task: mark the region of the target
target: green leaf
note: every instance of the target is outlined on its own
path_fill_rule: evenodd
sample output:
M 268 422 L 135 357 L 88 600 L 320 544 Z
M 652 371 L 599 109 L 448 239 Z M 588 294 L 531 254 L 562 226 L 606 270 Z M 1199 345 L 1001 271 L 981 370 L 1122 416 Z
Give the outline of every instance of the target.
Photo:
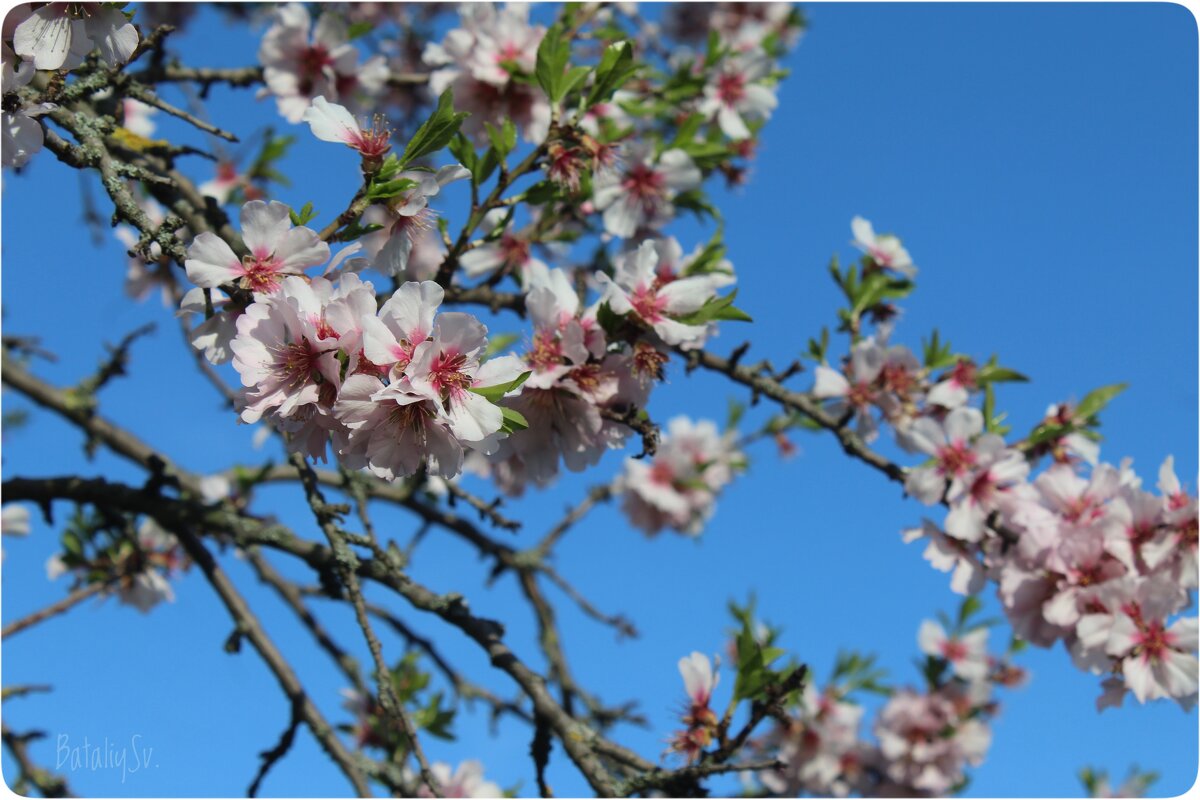
M 399 195 L 408 190 L 418 185 L 417 181 L 410 178 L 400 178 L 383 182 L 373 181 L 367 190 L 366 197 L 373 200 L 386 200 Z
M 499 155 L 494 147 L 489 147 L 480 159 L 478 166 L 478 176 L 477 185 L 485 182 L 499 165 L 500 161 Z
M 449 146 L 449 150 L 456 160 L 472 173 L 473 179 L 475 178 L 478 160 L 474 147 L 470 141 L 459 130 L 451 140 Z
M 402 168 L 423 157 L 436 152 L 447 146 L 458 132 L 463 121 L 469 114 L 465 112 L 454 112 L 453 107 L 453 91 L 448 87 L 439 98 L 437 106 L 431 115 L 417 130 L 406 146 L 398 165 Z
M 347 31 L 347 40 L 352 41 L 369 33 L 374 29 L 373 23 L 366 21 L 357 21 L 349 25 Z
M 982 602 L 976 595 L 971 595 L 964 599 L 960 607 L 958 615 L 958 626 L 960 630 L 966 623 L 970 617 L 982 609 Z
M 314 210 L 311 202 L 306 202 L 299 212 L 289 209 L 289 215 L 293 224 L 298 227 L 304 225 L 315 217 L 317 213 Z
M 487 360 L 516 342 L 521 338 L 521 334 L 513 332 L 490 335 L 485 351 L 481 360 Z
M 338 234 L 338 240 L 344 242 L 349 242 L 368 234 L 382 229 L 382 225 L 375 223 L 371 223 L 365 226 L 356 221 L 350 224 Z
M 712 219 L 721 220 L 721 213 L 708 199 L 702 189 L 694 189 L 683 192 L 676 196 L 673 202 L 676 208 L 684 209 L 693 212 L 699 219 L 706 215 Z
M 526 430 L 529 426 L 527 420 L 523 415 L 515 410 L 508 407 L 501 407 L 503 417 L 502 432 L 511 433 L 521 430 Z
M 501 128 L 494 126 L 489 122 L 485 121 L 484 126 L 490 142 L 501 158 L 502 160 L 512 151 Z
M 606 48 L 596 69 L 596 76 L 587 97 L 586 106 L 590 107 L 609 101 L 617 90 L 621 88 L 638 69 L 633 59 L 633 51 L 629 41 L 621 41 L 611 44 Z
M 481 396 L 494 403 L 500 400 L 505 394 L 518 388 L 530 377 L 532 371 L 526 371 L 513 380 L 508 382 L 486 387 L 472 387 L 470 391 Z
M 977 382 L 981 385 L 996 382 L 1029 382 L 1028 377 L 1014 370 L 1000 366 L 994 354 L 986 364 L 978 370 L 976 377 Z
M 743 321 L 754 321 L 748 314 L 732 305 L 737 293 L 736 288 L 728 295 L 711 299 L 700 309 L 677 319 L 682 323 L 690 325 L 702 325 L 712 321 L 724 320 Z
M 83 547 L 79 536 L 75 533 L 71 531 L 62 533 L 61 542 L 66 553 L 77 556 L 82 556 L 83 552 Z
M 954 364 L 959 358 L 954 354 L 949 342 L 942 343 L 939 339 L 939 332 L 934 328 L 931 339 L 927 342 L 922 339 L 923 351 L 923 360 L 926 367 L 931 370 L 940 369 Z
M 745 405 L 731 398 L 728 402 L 728 414 L 726 424 L 726 429 L 734 429 L 738 424 L 744 415 L 746 409 Z
M 1109 402 L 1128 387 L 1128 383 L 1120 383 L 1102 387 L 1089 392 L 1080 402 L 1073 412 L 1073 416 L 1077 421 L 1088 421 L 1101 411 Z
M 570 50 L 570 39 L 566 35 L 564 25 L 559 22 L 551 26 L 543 38 L 538 48 L 535 72 L 537 82 L 552 103 L 557 103 L 567 94 L 584 80 L 591 70 L 586 67 L 569 68 Z

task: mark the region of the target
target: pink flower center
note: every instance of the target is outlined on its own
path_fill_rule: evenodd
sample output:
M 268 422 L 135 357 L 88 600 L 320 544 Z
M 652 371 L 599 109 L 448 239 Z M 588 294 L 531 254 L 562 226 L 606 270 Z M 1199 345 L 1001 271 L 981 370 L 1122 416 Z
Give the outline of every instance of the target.
M 881 379 L 886 389 L 898 395 L 908 395 L 915 384 L 915 377 L 904 365 L 888 363 L 884 365 L 881 371 Z
M 586 364 L 572 370 L 567 377 L 583 392 L 589 394 L 595 394 L 600 387 L 601 379 L 601 367 L 597 364 Z
M 950 378 L 956 384 L 964 388 L 971 389 L 976 386 L 976 379 L 977 369 L 974 363 L 968 360 L 960 360 L 951 371 Z
M 523 52 L 521 47 L 517 44 L 512 42 L 508 42 L 496 53 L 495 58 L 497 64 L 514 61 L 518 61 L 521 57 Z
M 864 409 L 868 407 L 875 401 L 876 393 L 873 387 L 869 384 L 865 382 L 852 383 L 847 394 L 847 399 L 850 404 L 860 409 Z
M 673 469 L 669 464 L 663 461 L 656 461 L 652 466 L 649 473 L 650 482 L 666 486 L 673 485 L 675 477 Z
M 508 266 L 521 266 L 529 260 L 530 254 L 530 248 L 527 242 L 515 236 L 506 233 L 500 238 L 499 246 L 505 262 Z
M 307 338 L 303 337 L 300 341 L 280 346 L 275 352 L 274 373 L 285 389 L 297 390 L 314 380 L 321 380 L 318 365 L 322 351 L 317 350 Z
M 966 474 L 976 463 L 976 455 L 964 441 L 955 441 L 939 450 L 938 455 L 940 471 L 945 475 L 958 476 Z
M 1161 660 L 1167 650 L 1171 649 L 1176 640 L 1175 635 L 1164 629 L 1161 622 L 1156 621 L 1132 636 L 1135 645 L 1141 648 L 1143 660 Z
M 399 403 L 390 413 L 388 418 L 390 422 L 404 430 L 423 432 L 427 421 L 434 416 L 434 412 L 425 401 L 401 405 Z
M 746 81 L 743 75 L 736 73 L 725 73 L 718 78 L 716 90 L 718 98 L 726 105 L 734 106 L 746 97 L 745 88 Z
M 303 76 L 310 80 L 320 76 L 324 68 L 333 64 L 333 60 L 325 47 L 320 44 L 314 44 L 304 50 L 300 57 L 300 69 Z
M 663 367 L 669 357 L 658 351 L 654 346 L 644 342 L 638 342 L 635 348 L 633 356 L 633 373 L 638 376 L 650 376 L 656 379 L 661 379 L 663 375 Z
M 534 335 L 531 350 L 527 360 L 537 371 L 545 371 L 560 365 L 562 357 L 562 350 L 561 343 L 553 331 L 539 330 Z
M 242 264 L 243 277 L 239 281 L 241 287 L 248 290 L 263 293 L 273 293 L 279 287 L 279 266 L 275 260 L 273 253 L 264 256 L 250 255 L 243 257 Z
M 632 166 L 627 173 L 622 185 L 624 189 L 636 198 L 644 202 L 656 200 L 665 193 L 665 176 L 645 164 L 639 163 Z
M 444 396 L 456 395 L 468 389 L 472 384 L 472 378 L 464 372 L 467 365 L 467 356 L 453 351 L 445 351 L 440 353 L 434 358 L 430 368 L 430 381 L 434 388 Z
M 941 644 L 941 652 L 946 659 L 951 662 L 957 662 L 966 658 L 968 654 L 968 650 L 962 642 L 955 639 L 949 639 Z
M 1070 501 L 1062 513 L 1063 517 L 1068 521 L 1077 523 L 1093 521 L 1103 516 L 1104 512 L 1097 500 L 1085 493 Z
M 643 320 L 652 324 L 660 321 L 664 318 L 662 313 L 667 303 L 666 298 L 659 297 L 653 287 L 643 285 L 638 287 L 630 297 L 630 301 L 635 311 Z
M 390 130 L 386 128 L 385 124 L 381 117 L 377 116 L 373 122 L 373 127 L 362 130 L 356 134 L 352 134 L 351 146 L 366 158 L 380 158 L 390 150 Z

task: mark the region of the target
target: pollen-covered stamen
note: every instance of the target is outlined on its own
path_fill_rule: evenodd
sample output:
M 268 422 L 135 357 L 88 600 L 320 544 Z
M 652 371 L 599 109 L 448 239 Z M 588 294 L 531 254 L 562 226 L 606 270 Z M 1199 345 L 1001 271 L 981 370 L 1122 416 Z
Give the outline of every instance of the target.
M 325 351 L 318 350 L 305 336 L 299 341 L 279 345 L 273 348 L 274 361 L 273 372 L 283 388 L 296 391 L 310 382 L 320 382 L 322 377 L 318 368 L 319 359 Z
M 599 364 L 585 364 L 572 370 L 567 377 L 583 392 L 589 394 L 595 394 L 601 386 L 601 369 Z
M 941 473 L 948 476 L 958 476 L 966 474 L 976 464 L 977 456 L 964 441 L 955 441 L 938 450 L 938 466 Z
M 1088 586 L 1102 582 L 1110 577 L 1101 561 L 1096 563 L 1079 567 L 1070 571 L 1070 576 L 1073 582 L 1079 586 Z
M 556 142 L 549 146 L 547 155 L 548 159 L 547 174 L 551 180 L 568 188 L 573 193 L 579 190 L 584 163 L 581 157 L 581 149 L 573 147 L 568 148 Z
M 426 423 L 435 417 L 435 411 L 425 402 L 415 402 L 396 406 L 389 414 L 389 421 L 402 429 L 411 431 L 418 434 L 423 442 Z
M 852 383 L 846 396 L 849 403 L 857 408 L 866 408 L 874 404 L 877 398 L 877 392 L 871 384 L 864 382 Z
M 635 346 L 633 356 L 633 371 L 636 376 L 650 376 L 657 380 L 661 380 L 664 375 L 664 367 L 669 357 L 647 342 L 638 342 Z
M 362 128 L 349 144 L 365 158 L 374 159 L 380 158 L 391 149 L 390 138 L 392 131 L 387 127 L 386 120 L 382 115 L 375 115 L 371 126 Z
M 414 243 L 419 240 L 421 234 L 435 226 L 438 212 L 430 208 L 426 207 L 410 215 L 400 215 L 394 224 L 393 232 L 405 234 Z M 393 205 L 398 208 L 404 205 L 409 201 L 406 197 L 402 196 Z
M 460 394 L 470 388 L 473 382 L 471 376 L 465 372 L 468 365 L 468 358 L 463 354 L 451 351 L 445 351 L 437 354 L 431 363 L 429 377 L 431 384 L 438 393 L 447 398 Z
M 264 256 L 254 255 L 244 256 L 242 260 L 242 276 L 238 283 L 242 288 L 250 291 L 269 294 L 274 292 L 279 288 L 281 273 L 273 253 Z
M 562 361 L 562 345 L 557 336 L 551 331 L 539 330 L 534 335 L 530 352 L 527 358 L 528 362 L 537 371 L 543 371 L 551 369 L 560 365 Z

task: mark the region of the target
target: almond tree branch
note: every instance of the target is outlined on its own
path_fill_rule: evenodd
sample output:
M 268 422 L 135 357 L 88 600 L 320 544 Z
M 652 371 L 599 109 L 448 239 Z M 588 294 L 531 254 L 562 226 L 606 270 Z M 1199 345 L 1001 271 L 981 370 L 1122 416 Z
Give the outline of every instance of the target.
M 351 549 L 346 537 L 339 527 L 337 513 L 325 500 L 319 488 L 315 473 L 302 454 L 292 454 L 290 459 L 299 474 L 307 501 L 320 527 L 328 540 L 333 551 L 336 568 L 349 594 L 359 626 L 363 633 L 375 664 L 375 673 L 379 698 L 384 711 L 403 731 L 409 748 L 418 763 L 422 781 L 435 797 L 442 797 L 439 786 L 432 773 L 413 724 L 397 694 L 392 676 L 382 654 L 382 647 L 371 626 L 357 574 L 358 558 Z
M 108 583 L 99 582 L 86 585 L 75 590 L 60 600 L 27 616 L 17 620 L 4 627 L 0 634 L 0 638 L 6 639 L 43 621 L 64 613 L 85 600 L 103 592 L 108 588 Z
M 74 797 L 65 779 L 39 767 L 34 763 L 28 753 L 27 744 L 29 740 L 42 737 L 43 733 L 16 734 L 6 725 L 0 725 L 0 737 L 16 763 L 19 771 L 17 779 L 13 784 L 12 788 L 20 792 L 23 784 L 32 785 L 45 798 Z

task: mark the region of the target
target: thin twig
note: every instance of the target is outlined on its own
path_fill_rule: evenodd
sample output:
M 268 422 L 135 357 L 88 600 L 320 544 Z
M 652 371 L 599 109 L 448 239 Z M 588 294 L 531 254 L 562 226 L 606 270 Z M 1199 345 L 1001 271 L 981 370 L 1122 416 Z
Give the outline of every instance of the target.
M 86 585 L 73 591 L 64 598 L 23 618 L 17 620 L 4 627 L 0 634 L 0 638 L 6 639 L 41 622 L 66 612 L 83 601 L 108 589 L 110 584 L 105 582 L 98 582 Z

